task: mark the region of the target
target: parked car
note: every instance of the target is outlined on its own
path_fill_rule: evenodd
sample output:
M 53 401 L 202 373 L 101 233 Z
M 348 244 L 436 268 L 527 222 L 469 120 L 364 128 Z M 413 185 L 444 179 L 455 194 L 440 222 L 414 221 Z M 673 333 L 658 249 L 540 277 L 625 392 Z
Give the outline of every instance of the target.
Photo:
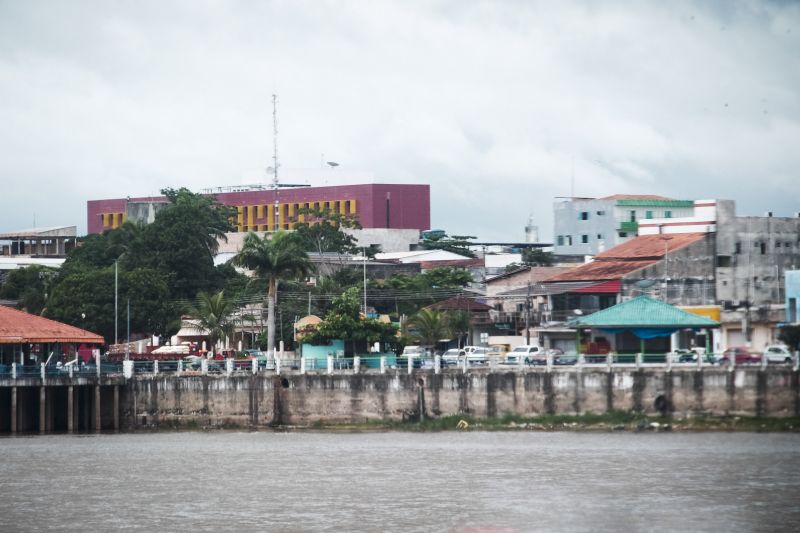
M 573 352 L 567 353 L 563 353 L 561 350 L 555 349 L 549 351 L 553 356 L 553 364 L 562 366 L 569 365 L 573 365 L 577 364 L 578 357 L 577 353 Z
M 766 358 L 768 363 L 779 364 L 783 363 L 787 364 L 791 364 L 793 360 L 793 354 L 786 345 L 771 345 L 766 347 L 763 354 Z
M 747 364 L 755 364 L 761 362 L 761 355 L 752 351 L 746 347 L 734 347 L 724 351 L 722 357 L 720 360 L 720 364 L 725 365 L 729 365 L 732 359 L 734 360 L 736 365 Z
M 455 348 L 447 350 L 442 356 L 441 359 L 443 364 L 453 365 L 458 363 L 459 360 L 467 354 L 463 349 Z
M 493 358 L 500 360 L 504 359 L 508 351 L 507 345 L 491 345 L 488 349 L 488 354 L 487 352 L 488 357 Z
M 506 354 L 506 360 L 507 364 L 519 364 L 520 361 L 524 361 L 527 364 L 534 364 L 532 359 L 534 356 L 539 357 L 544 357 L 542 349 L 538 346 L 534 345 L 521 345 L 516 347 L 510 352 Z

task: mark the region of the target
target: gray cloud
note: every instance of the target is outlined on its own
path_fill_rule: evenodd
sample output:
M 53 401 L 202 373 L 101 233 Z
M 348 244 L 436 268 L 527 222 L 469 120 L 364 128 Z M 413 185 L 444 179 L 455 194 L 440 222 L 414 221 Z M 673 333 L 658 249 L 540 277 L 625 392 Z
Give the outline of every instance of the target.
M 433 226 L 490 239 L 519 239 L 530 212 L 549 237 L 553 196 L 570 195 L 573 173 L 575 194 L 654 193 L 683 198 L 729 197 L 738 200 L 740 212 L 756 213 L 769 209 L 785 214 L 800 210 L 796 197 L 800 131 L 800 7 L 791 3 L 393 2 L 0 2 L 0 227 L 9 230 L 30 226 L 35 212 L 38 225 L 77 224 L 84 230 L 87 199 L 151 194 L 168 185 L 193 188 L 255 181 L 271 162 L 271 93 L 279 92 L 280 159 L 286 179 L 301 179 L 305 167 L 315 181 L 348 180 L 347 172 L 370 171 L 378 181 L 431 183 Z M 321 156 L 342 163 L 338 170 L 320 174 Z

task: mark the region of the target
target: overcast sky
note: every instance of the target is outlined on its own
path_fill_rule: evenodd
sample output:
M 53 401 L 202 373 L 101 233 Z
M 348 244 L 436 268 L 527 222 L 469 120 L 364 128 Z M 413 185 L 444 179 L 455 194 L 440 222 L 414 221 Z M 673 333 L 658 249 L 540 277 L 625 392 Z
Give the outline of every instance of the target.
M 369 173 L 377 183 L 430 183 L 433 227 L 486 239 L 520 240 L 531 213 L 545 240 L 552 237 L 552 202 L 558 196 L 574 195 L 601 196 L 616 193 L 660 194 L 680 198 L 732 198 L 742 214 L 791 214 L 800 210 L 800 5 L 795 2 L 628 2 L 496 1 L 356 2 L 66 1 L 0 0 L 0 232 L 39 226 L 74 225 L 86 232 L 86 200 L 153 194 L 165 186 L 201 188 L 263 180 L 272 157 L 272 93 L 278 93 L 280 171 L 286 181 L 336 184 Z M 340 168 L 321 172 L 322 160 L 339 162 Z

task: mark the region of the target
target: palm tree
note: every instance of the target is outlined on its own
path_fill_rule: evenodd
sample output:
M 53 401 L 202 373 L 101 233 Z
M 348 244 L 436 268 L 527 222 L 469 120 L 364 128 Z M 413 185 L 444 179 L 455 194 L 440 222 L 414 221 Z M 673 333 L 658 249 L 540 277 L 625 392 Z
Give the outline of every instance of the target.
M 461 310 L 454 310 L 447 313 L 446 320 L 452 334 L 457 336 L 458 340 L 458 347 L 462 348 L 462 337 L 469 337 L 470 327 L 470 317 L 467 311 Z
M 189 310 L 189 314 L 196 320 L 199 326 L 207 331 L 211 350 L 216 346 L 218 340 L 229 337 L 233 333 L 237 317 L 235 316 L 236 308 L 234 301 L 225 297 L 224 290 L 213 294 L 202 291 L 198 293 L 198 302 L 197 306 Z
M 433 346 L 441 339 L 449 334 L 450 330 L 447 319 L 447 317 L 444 313 L 426 308 L 423 308 L 409 319 L 409 323 L 415 331 L 414 336 L 419 339 L 420 343 L 425 346 Z
M 253 271 L 255 275 L 267 280 L 268 312 L 268 351 L 274 350 L 275 344 L 275 311 L 278 283 L 280 279 L 294 279 L 307 277 L 314 268 L 306 252 L 292 234 L 278 230 L 272 235 L 271 239 L 266 236 L 262 238 L 251 232 L 245 237 L 241 251 L 233 258 L 233 265 L 241 266 Z

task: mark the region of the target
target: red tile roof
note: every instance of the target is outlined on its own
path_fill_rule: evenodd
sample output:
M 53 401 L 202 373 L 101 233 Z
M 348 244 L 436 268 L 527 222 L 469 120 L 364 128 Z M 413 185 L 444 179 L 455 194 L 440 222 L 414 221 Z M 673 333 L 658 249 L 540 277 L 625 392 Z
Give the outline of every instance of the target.
M 39 343 L 82 343 L 105 344 L 103 337 L 82 329 L 5 306 L 0 306 L 0 344 Z
M 545 283 L 568 281 L 606 281 L 620 279 L 626 275 L 656 263 L 664 257 L 666 248 L 670 252 L 677 250 L 700 240 L 709 234 L 703 233 L 687 233 L 685 234 L 655 235 L 640 236 L 626 242 L 596 256 L 593 261 L 547 279 Z
M 474 312 L 485 312 L 494 308 L 492 306 L 476 301 L 469 297 L 453 297 L 427 306 L 428 309 L 439 310 L 462 310 Z
M 708 233 L 683 233 L 681 234 L 655 235 L 647 235 L 637 237 L 596 255 L 594 260 L 603 259 L 622 259 L 626 260 L 637 259 L 661 259 L 665 253 L 665 245 L 669 252 L 680 249 L 705 237 Z
M 658 195 L 645 195 L 623 194 L 617 194 L 601 198 L 599 199 L 606 200 L 673 200 L 670 198 Z

